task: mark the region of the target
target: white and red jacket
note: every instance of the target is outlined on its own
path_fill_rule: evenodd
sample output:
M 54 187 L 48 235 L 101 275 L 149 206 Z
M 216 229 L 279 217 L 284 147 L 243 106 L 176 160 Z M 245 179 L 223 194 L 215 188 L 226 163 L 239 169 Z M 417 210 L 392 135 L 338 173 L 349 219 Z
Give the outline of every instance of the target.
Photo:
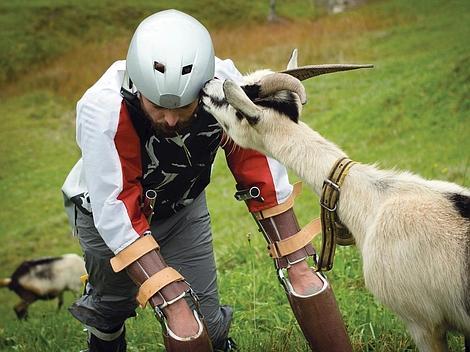
M 76 138 L 83 156 L 70 172 L 62 188 L 69 217 L 73 226 L 76 210 L 93 215 L 95 226 L 109 248 L 117 254 L 150 229 L 147 219 L 141 210 L 142 196 L 147 189 L 154 189 L 157 193 L 154 219 L 167 218 L 193 201 L 209 184 L 212 165 L 223 136 L 223 130 L 213 117 L 202 109 L 197 110 L 193 123 L 174 137 L 164 137 L 155 132 L 141 110 L 136 97 L 129 94 L 120 94 L 125 72 L 125 61 L 116 61 L 105 73 L 83 96 L 77 104 Z M 265 202 L 250 201 L 248 205 L 251 212 L 267 209 L 285 201 L 292 191 L 285 168 L 275 160 L 262 155 L 255 151 L 232 147 L 229 143 L 223 143 L 228 164 L 240 188 L 256 185 L 260 188 Z M 216 59 L 215 76 L 221 79 L 231 79 L 243 85 L 243 78 L 231 61 Z

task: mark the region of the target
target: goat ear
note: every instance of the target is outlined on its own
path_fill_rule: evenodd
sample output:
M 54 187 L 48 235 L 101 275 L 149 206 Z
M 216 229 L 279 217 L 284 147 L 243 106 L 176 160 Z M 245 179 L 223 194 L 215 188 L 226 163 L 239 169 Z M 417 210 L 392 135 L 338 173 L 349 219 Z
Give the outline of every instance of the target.
M 248 123 L 252 126 L 256 125 L 259 121 L 259 117 L 248 116 L 243 114 L 239 111 L 236 111 L 236 115 L 238 119 L 246 119 Z
M 251 121 L 256 122 L 259 120 L 261 113 L 261 109 L 254 104 L 245 93 L 240 86 L 230 80 L 226 80 L 223 85 L 223 89 L 225 97 L 228 103 L 243 116 L 246 117 L 249 122 Z
M 292 52 L 286 69 L 288 70 L 297 68 L 298 66 L 298 49 L 296 48 L 294 48 Z

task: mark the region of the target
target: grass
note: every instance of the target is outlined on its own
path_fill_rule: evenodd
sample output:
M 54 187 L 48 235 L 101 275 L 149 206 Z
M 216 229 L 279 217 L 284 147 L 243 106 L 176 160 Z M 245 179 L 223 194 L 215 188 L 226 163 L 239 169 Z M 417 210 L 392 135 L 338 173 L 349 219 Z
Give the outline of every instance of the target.
M 465 1 L 417 1 L 393 0 L 372 2 L 351 12 L 310 21 L 306 18 L 314 13 L 308 1 L 280 2 L 283 15 L 291 14 L 291 20 L 273 24 L 262 22 L 268 7 L 264 3 L 239 0 L 229 4 L 176 2 L 175 6 L 208 20 L 218 57 L 231 57 L 243 72 L 266 67 L 282 70 L 293 47 L 298 47 L 300 64 L 334 62 L 375 63 L 375 69 L 326 76 L 305 82 L 309 99 L 303 115 L 305 121 L 340 146 L 355 160 L 379 164 L 383 167 L 412 170 L 426 177 L 448 180 L 469 187 L 470 127 L 469 102 L 469 36 L 470 4 Z M 2 66 L 0 120 L 0 236 L 0 276 L 7 277 L 23 259 L 79 251 L 77 241 L 71 237 L 62 205 L 60 187 L 68 171 L 80 155 L 74 139 L 74 102 L 114 60 L 124 57 L 131 30 L 141 18 L 170 2 L 154 1 L 121 2 L 116 6 L 104 1 L 90 7 L 72 2 L 39 0 L 35 2 L 13 2 L 0 4 L 0 20 L 8 30 L 0 41 Z M 231 333 L 243 351 L 306 351 L 307 347 L 293 317 L 265 250 L 265 245 L 244 205 L 233 201 L 234 182 L 225 164 L 223 155 L 218 153 L 211 184 L 207 191 L 212 218 L 221 300 L 235 307 L 235 321 Z M 365 290 L 361 272 L 361 262 L 355 247 L 338 248 L 334 270 L 327 274 L 333 286 L 355 350 L 388 352 L 416 350 L 402 323 Z M 55 302 L 42 302 L 32 305 L 28 322 L 18 322 L 11 308 L 17 300 L 12 292 L 0 290 L 0 351 L 70 351 L 84 348 L 85 335 L 80 325 L 64 310 L 55 312 Z M 129 351 L 151 351 L 162 348 L 159 327 L 147 309 L 128 322 Z M 318 215 L 317 198 L 307 189 L 298 200 L 295 209 L 302 225 Z M 450 336 L 452 351 L 463 350 L 463 341 L 459 336 Z M 37 46 L 27 55 L 21 49 L 36 41 Z M 65 26 L 73 19 L 80 19 L 81 27 Z M 299 14 L 294 5 L 303 5 L 302 18 L 293 20 Z M 67 295 L 66 306 L 74 297 Z
M 173 8 L 190 13 L 209 27 L 232 27 L 240 23 L 247 23 L 265 20 L 268 13 L 268 2 L 260 1 L 238 0 L 227 2 L 208 0 L 197 2 L 178 0 L 125 0 L 117 2 L 108 0 L 78 2 L 71 0 L 43 0 L 27 1 L 1 2 L 0 7 L 0 22 L 3 28 L 0 40 L 0 83 L 6 83 L 22 74 L 30 74 L 48 64 L 58 55 L 64 54 L 72 48 L 91 42 L 106 43 L 118 36 L 130 36 L 139 22 L 148 15 L 164 9 Z M 315 9 L 308 1 L 292 0 L 288 2 L 280 2 L 277 8 L 279 15 L 287 18 L 312 17 Z

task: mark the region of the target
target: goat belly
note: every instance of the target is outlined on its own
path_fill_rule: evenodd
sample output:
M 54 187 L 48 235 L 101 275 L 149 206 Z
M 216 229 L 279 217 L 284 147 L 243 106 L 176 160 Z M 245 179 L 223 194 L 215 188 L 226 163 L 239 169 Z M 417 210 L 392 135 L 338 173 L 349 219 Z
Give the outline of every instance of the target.
M 28 275 L 23 277 L 19 281 L 19 285 L 24 289 L 29 291 L 39 298 L 44 299 L 48 299 L 55 298 L 63 288 L 57 286 L 64 286 L 48 278 L 39 278 L 32 275 Z
M 64 283 L 58 282 L 63 280 L 57 280 L 55 265 L 61 262 L 61 257 L 55 257 L 53 258 L 42 258 L 37 260 L 27 261 L 21 264 L 12 276 L 12 283 L 10 287 L 19 294 L 19 291 L 29 291 L 37 297 L 44 297 L 57 296 L 59 292 L 64 289 Z

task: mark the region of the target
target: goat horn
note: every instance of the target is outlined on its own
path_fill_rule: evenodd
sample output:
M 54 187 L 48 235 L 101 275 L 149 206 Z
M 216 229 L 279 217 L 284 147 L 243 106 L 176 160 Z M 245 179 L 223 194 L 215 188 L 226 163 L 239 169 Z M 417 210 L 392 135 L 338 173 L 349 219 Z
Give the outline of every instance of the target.
M 273 73 L 265 76 L 260 79 L 260 97 L 265 97 L 270 95 L 281 90 L 289 90 L 296 93 L 300 98 L 302 104 L 305 104 L 307 100 L 306 95 L 305 89 L 303 85 L 295 76 L 284 73 Z
M 253 103 L 242 89 L 241 87 L 234 82 L 230 80 L 225 80 L 223 84 L 223 89 L 225 97 L 228 103 L 238 111 L 244 115 L 249 118 L 256 119 L 259 117 L 261 109 Z
M 371 68 L 375 67 L 371 64 L 326 64 L 322 65 L 312 65 L 299 67 L 285 70 L 280 72 L 286 74 L 290 75 L 296 78 L 301 81 L 317 76 L 324 74 L 333 73 L 335 72 L 352 70 L 364 68 Z

